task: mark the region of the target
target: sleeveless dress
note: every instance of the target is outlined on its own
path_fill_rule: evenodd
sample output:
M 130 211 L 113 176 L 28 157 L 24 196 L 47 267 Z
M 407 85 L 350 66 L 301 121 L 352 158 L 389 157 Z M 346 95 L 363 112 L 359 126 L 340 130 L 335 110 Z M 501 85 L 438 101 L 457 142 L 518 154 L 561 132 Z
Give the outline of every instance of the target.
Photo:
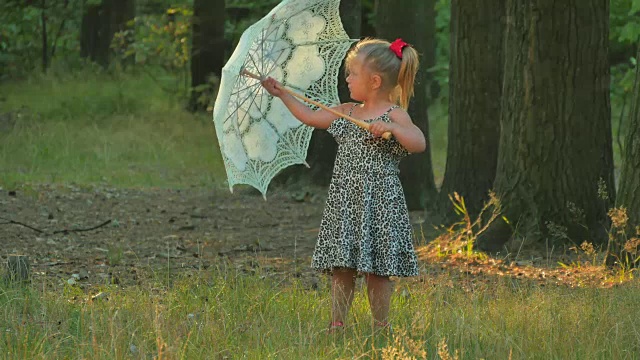
M 343 118 L 339 118 L 332 123 L 327 131 L 333 135 L 338 145 L 337 155 L 315 250 L 312 259 L 312 268 L 321 271 L 330 272 L 335 268 L 350 268 L 362 273 L 369 273 L 381 276 L 414 276 L 418 274 L 417 258 L 413 246 L 413 234 L 402 186 L 399 179 L 399 161 L 409 153 L 397 140 L 376 138 L 368 131 Z M 382 115 L 366 122 L 381 121 L 390 122 L 389 113 L 399 106 L 394 106 Z M 349 112 L 350 116 L 357 103 L 354 105 Z

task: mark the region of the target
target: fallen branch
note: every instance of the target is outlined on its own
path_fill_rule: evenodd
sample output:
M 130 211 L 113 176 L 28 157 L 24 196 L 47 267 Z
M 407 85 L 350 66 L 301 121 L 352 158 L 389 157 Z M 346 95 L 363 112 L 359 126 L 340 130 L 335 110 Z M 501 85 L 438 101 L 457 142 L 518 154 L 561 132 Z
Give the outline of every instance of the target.
M 108 220 L 98 225 L 88 228 L 78 228 L 58 230 L 49 233 L 43 230 L 34 227 L 24 223 L 6 218 L 0 217 L 0 220 L 4 220 L 5 222 L 0 223 L 0 225 L 11 224 L 19 225 L 28 228 L 41 234 L 49 235 L 54 234 L 62 233 L 66 234 L 70 232 L 82 232 L 91 231 L 107 225 L 113 220 Z
M 82 228 L 68 229 L 55 231 L 51 234 L 63 233 L 76 232 L 82 232 L 91 231 L 107 225 L 107 224 L 111 223 L 112 220 L 108 220 L 96 226 L 89 228 Z
M 1 220 L 5 220 L 7 222 L 1 223 L 0 224 L 0 225 L 9 224 L 14 224 L 22 226 L 30 229 L 39 233 L 45 233 L 45 231 L 41 230 L 31 226 L 24 223 L 1 217 L 0 218 Z

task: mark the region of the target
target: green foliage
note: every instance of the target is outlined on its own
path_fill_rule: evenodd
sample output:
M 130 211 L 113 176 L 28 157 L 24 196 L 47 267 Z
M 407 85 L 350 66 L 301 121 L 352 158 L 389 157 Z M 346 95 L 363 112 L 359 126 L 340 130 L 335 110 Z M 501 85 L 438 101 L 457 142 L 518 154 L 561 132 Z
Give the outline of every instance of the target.
M 225 23 L 225 39 L 234 47 L 238 42 L 244 30 L 264 16 L 282 0 L 265 0 L 261 1 L 245 0 L 226 0 L 227 17 Z
M 58 57 L 66 60 L 72 54 L 76 59 L 79 55 L 78 30 L 81 18 L 82 0 L 54 1 L 48 1 L 44 10 L 35 4 L 40 2 L 25 2 L 12 0 L 0 3 L 0 80 L 12 77 L 24 76 L 42 64 L 43 41 L 42 36 L 42 14 L 46 19 L 48 43 L 46 45 L 46 50 L 50 57 Z
M 119 59 L 124 60 L 132 59 L 135 64 L 146 70 L 152 76 L 156 73 L 148 69 L 162 69 L 164 73 L 160 76 L 172 75 L 176 79 L 171 85 L 167 85 L 155 76 L 154 77 L 160 86 L 164 87 L 167 92 L 184 97 L 188 91 L 190 76 L 189 70 L 190 54 L 191 18 L 193 14 L 191 8 L 181 7 L 171 7 L 162 15 L 144 15 L 135 17 L 134 21 L 130 22 L 126 30 L 116 33 L 112 42 L 112 47 Z
M 446 109 L 448 109 L 449 78 L 450 30 L 449 24 L 451 15 L 450 6 L 450 0 L 437 0 L 435 4 L 436 18 L 436 65 L 429 69 L 433 76 L 434 81 L 437 82 L 439 89 L 439 97 L 436 99 L 432 99 L 432 102 L 437 102 Z
M 613 50 L 616 50 L 618 46 L 635 45 L 640 37 L 640 18 L 637 16 L 640 15 L 640 0 L 611 0 L 610 11 L 610 38 L 612 41 Z

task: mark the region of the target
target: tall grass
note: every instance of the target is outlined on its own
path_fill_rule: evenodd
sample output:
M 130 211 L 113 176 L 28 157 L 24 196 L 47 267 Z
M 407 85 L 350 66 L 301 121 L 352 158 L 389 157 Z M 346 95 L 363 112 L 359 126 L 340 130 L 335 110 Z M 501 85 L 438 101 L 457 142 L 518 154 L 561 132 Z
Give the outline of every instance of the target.
M 213 125 L 209 115 L 193 115 L 183 110 L 180 101 L 161 91 L 156 83 L 141 75 L 113 75 L 88 73 L 85 77 L 59 78 L 52 76 L 38 77 L 25 82 L 3 85 L 6 100 L 0 104 L 4 131 L 0 135 L 0 183 L 9 184 L 20 182 L 50 182 L 105 183 L 117 186 L 177 186 L 207 184 L 224 179 L 222 165 Z
M 80 290 L 66 288 L 56 292 L 40 290 L 38 284 L 26 289 L 0 287 L 0 355 L 9 359 L 72 358 L 108 359 L 131 358 L 188 359 L 246 358 L 251 359 L 422 358 L 419 351 L 426 351 L 426 358 L 438 360 L 438 344 L 446 343 L 452 356 L 456 351 L 461 359 L 638 359 L 640 355 L 640 305 L 637 299 L 638 283 L 611 289 L 572 289 L 564 287 L 546 287 L 504 279 L 480 286 L 474 292 L 450 285 L 451 275 L 424 274 L 421 281 L 400 281 L 392 307 L 393 336 L 372 333 L 367 302 L 362 290 L 357 293 L 348 328 L 342 333 L 331 335 L 324 333 L 329 317 L 329 292 L 324 284 L 315 290 L 305 287 L 299 279 L 291 276 L 275 277 L 260 269 L 254 274 L 241 273 L 231 267 L 219 266 L 212 271 L 201 270 L 160 288 L 151 281 L 147 285 L 123 289 L 103 288 L 110 296 L 93 301 Z

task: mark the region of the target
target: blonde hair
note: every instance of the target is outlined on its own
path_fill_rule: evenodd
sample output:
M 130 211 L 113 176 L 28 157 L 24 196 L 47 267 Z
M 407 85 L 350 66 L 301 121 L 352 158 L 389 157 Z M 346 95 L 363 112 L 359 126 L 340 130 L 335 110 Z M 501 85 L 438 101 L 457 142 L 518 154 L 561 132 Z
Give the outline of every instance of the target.
M 410 99 L 414 94 L 414 83 L 419 64 L 418 52 L 412 46 L 405 46 L 402 50 L 402 59 L 398 58 L 396 54 L 390 49 L 390 43 L 384 40 L 371 38 L 367 38 L 357 42 L 349 52 L 346 59 L 346 70 L 348 75 L 350 62 L 358 55 L 363 55 L 363 63 L 372 71 L 380 75 L 382 82 L 382 88 L 390 90 L 390 101 L 399 105 L 406 110 L 408 108 Z

